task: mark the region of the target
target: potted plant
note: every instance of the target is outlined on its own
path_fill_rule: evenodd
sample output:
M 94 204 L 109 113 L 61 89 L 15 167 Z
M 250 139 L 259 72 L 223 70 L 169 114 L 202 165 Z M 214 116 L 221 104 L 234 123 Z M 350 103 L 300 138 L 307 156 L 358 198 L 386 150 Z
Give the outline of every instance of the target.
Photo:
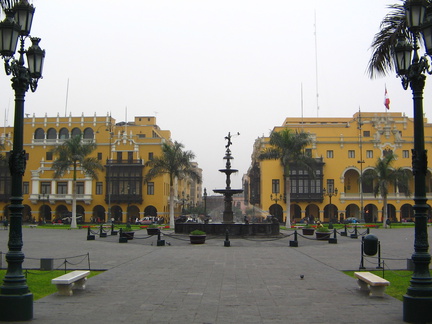
M 313 235 L 315 230 L 312 226 L 308 224 L 309 225 L 307 225 L 303 227 L 302 228 L 302 234 L 305 235 Z
M 134 237 L 134 231 L 132 231 L 132 228 L 129 222 L 124 229 L 123 228 L 121 237 L 127 238 L 127 240 L 132 240 Z
M 205 244 L 206 234 L 204 231 L 199 230 L 195 230 L 191 232 L 189 236 L 191 245 L 192 244 Z
M 147 230 L 147 234 L 150 235 L 155 235 L 159 234 L 159 227 L 155 224 L 150 224 L 149 226 L 148 224 Z
M 321 226 L 316 228 L 316 239 L 319 240 L 327 240 L 329 239 L 331 234 L 329 229 L 327 227 Z

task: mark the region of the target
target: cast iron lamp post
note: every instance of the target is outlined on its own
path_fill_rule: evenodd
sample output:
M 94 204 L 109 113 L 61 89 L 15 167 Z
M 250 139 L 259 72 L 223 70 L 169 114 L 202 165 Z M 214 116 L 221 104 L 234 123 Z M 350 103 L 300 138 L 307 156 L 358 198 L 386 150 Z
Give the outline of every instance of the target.
M 409 33 L 401 35 L 394 46 L 394 55 L 396 71 L 401 78 L 403 87 L 405 91 L 410 85 L 413 95 L 414 125 L 414 148 L 412 152 L 412 165 L 414 177 L 414 206 L 415 228 L 414 251 L 412 258 L 414 266 L 414 271 L 407 292 L 403 298 L 403 319 L 408 322 L 423 323 L 432 321 L 432 280 L 429 270 L 431 258 L 429 251 L 427 224 L 429 206 L 427 205 L 425 180 L 427 171 L 427 154 L 424 141 L 423 100 L 423 92 L 426 77 L 425 72 L 432 73 L 429 69 L 428 56 L 432 55 L 432 11 L 428 11 L 428 21 L 424 23 L 426 16 L 426 3 L 420 0 L 408 1 L 404 4 L 406 16 L 406 20 Z M 423 38 L 427 54 L 422 57 L 418 55 L 418 44 L 419 38 Z
M 25 257 L 22 251 L 22 215 L 24 207 L 22 203 L 22 178 L 24 174 L 26 165 L 26 155 L 23 149 L 23 134 L 24 108 L 25 94 L 29 88 L 34 92 L 37 87 L 38 79 L 42 77 L 42 70 L 45 53 L 38 45 L 40 38 L 31 38 L 32 44 L 26 52 L 24 48 L 25 39 L 29 37 L 35 8 L 26 0 L 2 2 L 2 7 L 6 14 L 5 20 L 0 23 L 0 54 L 5 62 L 5 70 L 7 75 L 12 75 L 12 87 L 15 92 L 15 108 L 14 125 L 13 148 L 10 155 L 9 166 L 12 180 L 10 212 L 10 225 L 8 246 L 9 250 L 6 255 L 6 260 L 8 264 L 7 272 L 3 280 L 3 284 L 0 288 L 0 321 L 24 321 L 33 319 L 33 295 L 29 290 L 21 268 Z M 15 60 L 14 56 L 19 38 L 20 39 L 19 58 Z M 25 67 L 24 54 L 26 54 L 28 67 Z
M 330 209 L 331 207 L 330 216 L 331 216 L 330 221 L 333 219 L 334 219 L 334 211 L 332 203 L 332 198 L 333 196 L 337 196 L 338 192 L 338 190 L 337 188 L 333 189 L 334 188 L 329 188 L 328 193 L 327 191 L 324 187 L 323 189 L 323 195 L 329 197 Z M 337 216 L 336 217 L 337 219 Z
M 204 199 L 203 197 L 204 203 L 204 216 L 206 219 L 207 215 L 207 192 L 205 187 L 204 189 L 204 193 L 203 195 Z

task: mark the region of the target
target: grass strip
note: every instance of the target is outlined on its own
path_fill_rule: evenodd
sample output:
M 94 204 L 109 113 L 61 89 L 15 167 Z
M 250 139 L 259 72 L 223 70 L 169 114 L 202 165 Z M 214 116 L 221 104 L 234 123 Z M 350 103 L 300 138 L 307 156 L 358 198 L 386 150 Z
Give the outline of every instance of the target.
M 411 271 L 397 270 L 399 271 L 389 270 L 385 270 L 383 276 L 383 270 L 377 271 L 368 271 L 385 279 L 390 282 L 390 286 L 387 287 L 385 292 L 386 294 L 403 301 L 403 295 L 407 292 L 413 272 Z M 360 270 L 358 271 L 344 271 L 344 273 L 354 278 L 354 272 L 361 272 Z
M 37 270 L 23 270 L 24 274 L 27 279 L 27 284 L 29 288 L 30 292 L 32 292 L 34 300 L 39 299 L 54 293 L 58 290 L 55 285 L 51 284 L 51 280 L 64 274 L 66 274 L 64 270 L 43 271 Z M 89 278 L 103 272 L 101 271 L 91 271 L 88 277 Z M 0 277 L 3 280 L 7 270 L 0 270 Z

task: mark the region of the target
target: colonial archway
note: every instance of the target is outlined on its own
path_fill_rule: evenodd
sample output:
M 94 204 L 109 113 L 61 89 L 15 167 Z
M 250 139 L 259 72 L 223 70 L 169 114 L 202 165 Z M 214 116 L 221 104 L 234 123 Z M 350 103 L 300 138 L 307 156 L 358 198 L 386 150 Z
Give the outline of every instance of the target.
M 39 220 L 37 221 L 44 221 L 42 220 L 49 221 L 53 221 L 52 216 L 52 210 L 50 206 L 46 204 L 43 204 L 39 209 Z
M 364 209 L 365 221 L 367 223 L 372 223 L 372 222 L 376 223 L 378 220 L 378 209 L 375 205 L 371 204 L 367 204 Z
M 120 206 L 116 205 L 111 207 L 111 216 L 114 220 L 114 223 L 121 223 L 123 221 L 122 216 L 122 212 L 123 214 L 122 208 Z
M 135 221 L 137 218 L 140 219 L 139 210 L 139 209 L 137 206 L 133 205 L 129 206 L 128 205 L 127 212 L 127 218 L 131 223 L 135 223 Z
M 69 212 L 66 206 L 64 205 L 60 205 L 56 207 L 55 211 L 55 215 L 56 219 L 60 218 L 61 219 L 68 216 Z
M 92 223 L 94 222 L 98 223 L 102 223 L 106 222 L 105 213 L 105 209 L 103 206 L 99 205 L 98 205 L 93 208 Z
M 305 211 L 306 213 L 305 217 L 307 217 L 308 221 L 309 222 L 320 219 L 320 211 L 318 206 L 314 204 L 311 204 L 307 206 Z
M 396 217 L 396 210 L 395 206 L 391 204 L 387 204 L 387 214 L 388 220 L 389 218 L 391 222 L 398 222 L 397 218 Z M 384 215 L 383 210 L 384 212 L 384 206 L 382 209 L 382 218 Z M 381 222 L 383 221 L 381 218 Z
M 408 204 L 405 204 L 401 206 L 401 221 L 404 222 L 414 222 L 414 211 L 412 205 Z
M 332 204 L 328 204 L 324 209 L 324 222 L 330 222 L 336 223 L 338 218 L 338 209 L 336 205 Z
M 283 211 L 282 207 L 278 204 L 272 204 L 269 209 L 269 213 L 273 216 L 277 217 L 278 220 L 281 224 L 283 221 Z
M 355 204 L 349 204 L 346 208 L 345 215 L 345 219 L 351 217 L 355 217 L 359 219 L 359 221 L 362 217 L 359 206 Z
M 22 221 L 25 222 L 30 222 L 32 221 L 32 217 L 31 208 L 29 205 L 24 205 L 24 207 L 22 217 Z
M 148 216 L 157 216 L 157 211 L 156 207 L 155 207 L 151 205 L 150 205 L 146 207 L 145 207 L 144 211 L 144 215 L 145 217 Z
M 301 208 L 300 206 L 296 204 L 292 204 L 291 206 L 291 210 L 292 220 L 296 222 L 299 222 L 301 220 L 302 216 L 301 212 Z

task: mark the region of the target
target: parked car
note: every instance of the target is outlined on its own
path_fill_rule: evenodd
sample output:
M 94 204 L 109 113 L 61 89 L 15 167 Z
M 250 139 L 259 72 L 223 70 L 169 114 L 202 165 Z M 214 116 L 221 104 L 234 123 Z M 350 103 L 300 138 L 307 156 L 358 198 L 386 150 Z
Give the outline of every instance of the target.
M 359 223 L 359 220 L 355 217 L 349 217 L 344 220 L 344 224 L 352 224 Z
M 145 217 L 140 220 L 136 221 L 136 225 L 149 225 L 157 223 L 157 217 L 149 216 L 151 217 Z
M 60 220 L 65 224 L 70 224 L 72 220 L 72 216 L 65 216 L 67 217 L 64 217 Z M 83 216 L 81 215 L 77 215 L 76 218 L 77 223 L 83 223 Z

